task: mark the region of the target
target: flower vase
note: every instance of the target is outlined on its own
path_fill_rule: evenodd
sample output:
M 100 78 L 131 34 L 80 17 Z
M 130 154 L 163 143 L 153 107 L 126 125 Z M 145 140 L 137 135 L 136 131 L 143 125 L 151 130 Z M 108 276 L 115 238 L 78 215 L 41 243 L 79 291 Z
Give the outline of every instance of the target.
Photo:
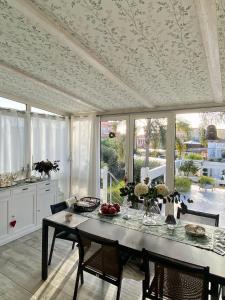
M 169 225 L 174 225 L 176 224 L 175 211 L 175 203 L 173 202 L 167 202 L 165 206 L 165 214 L 166 218 L 165 222 Z

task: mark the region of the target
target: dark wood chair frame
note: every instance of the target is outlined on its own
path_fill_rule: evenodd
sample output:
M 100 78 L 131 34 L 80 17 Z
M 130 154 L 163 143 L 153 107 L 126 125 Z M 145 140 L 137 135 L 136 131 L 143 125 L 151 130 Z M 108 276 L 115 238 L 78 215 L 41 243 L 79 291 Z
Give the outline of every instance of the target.
M 190 210 L 188 209 L 186 213 L 184 214 L 189 214 L 198 216 L 208 218 L 213 219 L 215 220 L 215 224 L 214 226 L 218 227 L 219 225 L 219 214 L 212 214 L 198 211 Z M 182 214 L 182 209 L 180 208 L 178 208 L 177 213 L 177 219 L 180 219 L 180 215 Z
M 72 249 L 73 251 L 76 243 L 77 243 L 77 239 L 76 235 L 69 233 L 63 230 L 59 230 L 55 228 L 54 231 L 49 257 L 48 261 L 48 265 L 52 264 L 51 263 L 53 253 L 54 249 L 55 243 L 56 238 L 65 240 L 73 242 L 72 243 Z M 52 214 L 58 213 L 59 212 L 68 208 L 66 202 L 64 201 L 50 206 Z
M 81 279 L 81 286 L 84 282 L 83 275 L 83 271 L 84 271 L 93 275 L 107 282 L 116 286 L 117 286 L 117 293 L 116 300 L 119 300 L 120 296 L 122 280 L 123 263 L 120 256 L 120 250 L 118 241 L 114 241 L 112 240 L 106 239 L 84 232 L 82 232 L 77 229 L 78 244 L 79 252 L 79 260 L 78 265 L 77 274 L 73 299 L 76 300 L 78 291 L 79 279 Z M 115 280 L 112 277 L 93 269 L 84 264 L 84 249 L 81 238 L 81 234 L 83 238 L 86 238 L 98 244 L 105 246 L 112 246 L 116 248 L 118 252 L 119 275 Z
M 145 273 L 145 278 L 143 282 L 142 300 L 144 300 L 147 298 L 157 300 L 162 300 L 165 298 L 159 298 L 153 295 L 151 295 L 149 290 L 150 286 L 150 262 L 159 263 L 166 267 L 174 267 L 179 270 L 184 271 L 196 273 L 201 273 L 203 274 L 204 282 L 203 292 L 204 296 L 204 300 L 208 300 L 209 290 L 209 267 L 202 267 L 186 263 L 178 260 L 170 259 L 160 255 L 153 254 L 148 251 L 144 249 L 143 250 L 143 254 Z

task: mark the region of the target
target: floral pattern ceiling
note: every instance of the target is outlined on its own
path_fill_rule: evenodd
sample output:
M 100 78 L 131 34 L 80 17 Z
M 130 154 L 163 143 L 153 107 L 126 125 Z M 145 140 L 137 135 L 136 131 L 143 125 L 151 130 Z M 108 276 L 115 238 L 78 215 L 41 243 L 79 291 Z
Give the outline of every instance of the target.
M 213 98 L 206 56 L 195 6 L 195 0 L 160 0 L 156 1 L 142 0 L 30 0 L 38 11 L 58 25 L 64 28 L 73 38 L 77 40 L 105 66 L 148 101 L 150 105 L 158 107 L 212 102 Z M 65 91 L 89 104 L 96 106 L 99 110 L 110 111 L 129 108 L 134 109 L 145 106 L 133 94 L 109 80 L 101 73 L 71 50 L 29 20 L 13 7 L 5 0 L 0 0 L 0 60 L 52 85 Z M 87 110 L 87 106 L 82 107 L 71 98 L 61 100 L 51 90 L 43 92 L 43 96 L 38 92 L 39 88 L 21 83 L 21 78 L 14 78 L 14 83 L 10 83 L 10 75 L 4 79 L 4 89 L 10 89 L 13 85 L 19 96 L 27 93 L 27 96 L 53 106 L 56 99 L 61 110 L 74 113 Z M 225 43 L 225 20 L 223 10 L 222 1 L 218 0 L 217 7 L 217 12 L 220 17 L 218 27 L 222 29 L 219 38 L 223 54 L 219 54 L 225 63 L 224 47 Z M 222 80 L 225 84 L 225 74 L 222 74 Z

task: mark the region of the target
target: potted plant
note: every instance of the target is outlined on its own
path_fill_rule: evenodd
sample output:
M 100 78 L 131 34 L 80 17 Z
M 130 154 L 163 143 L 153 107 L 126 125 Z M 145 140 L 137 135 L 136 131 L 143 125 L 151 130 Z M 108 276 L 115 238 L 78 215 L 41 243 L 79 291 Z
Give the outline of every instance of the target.
M 43 174 L 49 178 L 50 178 L 50 172 L 52 171 L 56 172 L 60 170 L 59 167 L 59 160 L 56 160 L 52 162 L 47 159 L 46 161 L 42 161 L 34 163 L 34 170 L 37 171 L 43 175 Z
M 200 188 L 208 189 L 212 189 L 213 191 L 215 184 L 215 179 L 213 177 L 207 176 L 201 176 L 199 180 L 199 184 Z

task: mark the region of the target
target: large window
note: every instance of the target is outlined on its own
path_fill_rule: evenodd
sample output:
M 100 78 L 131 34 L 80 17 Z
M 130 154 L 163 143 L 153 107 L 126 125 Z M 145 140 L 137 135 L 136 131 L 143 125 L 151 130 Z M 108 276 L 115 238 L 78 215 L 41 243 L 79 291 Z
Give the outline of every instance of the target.
M 175 185 L 178 190 L 187 196 L 187 198 L 192 198 L 194 202 L 191 206 L 192 209 L 220 214 L 220 222 L 222 222 L 225 217 L 225 189 L 224 191 L 225 183 L 225 113 L 209 112 L 204 113 L 196 113 L 176 114 L 176 136 L 175 159 Z
M 21 103 L 3 98 L 0 98 L 0 174 L 8 177 L 9 176 L 17 179 L 24 179 L 29 173 L 32 164 L 35 162 L 48 159 L 52 161 L 55 160 L 60 160 L 60 173 L 52 173 L 52 177 L 59 180 L 59 187 L 64 193 L 65 197 L 69 196 L 70 175 L 69 146 L 70 148 L 69 137 L 69 122 L 68 118 L 64 118 L 43 110 L 32 108 L 32 111 L 39 114 L 33 114 L 26 111 L 26 105 Z

